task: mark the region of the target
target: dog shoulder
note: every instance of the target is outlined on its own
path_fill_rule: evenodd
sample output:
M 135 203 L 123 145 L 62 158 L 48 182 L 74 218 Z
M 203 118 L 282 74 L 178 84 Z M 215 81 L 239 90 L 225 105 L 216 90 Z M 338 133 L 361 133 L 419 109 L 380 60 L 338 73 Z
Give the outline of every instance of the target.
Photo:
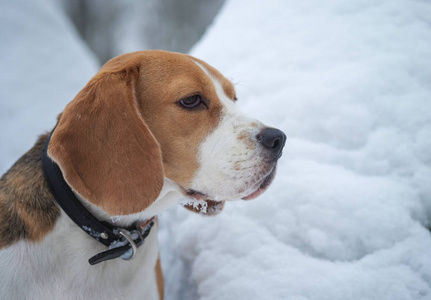
M 33 147 L 18 160 L 0 179 L 0 249 L 11 245 L 20 240 L 25 240 L 36 242 L 44 238 L 54 227 L 57 220 L 60 215 L 60 210 L 58 206 L 55 202 L 49 190 L 43 177 L 43 173 L 41 163 L 41 155 L 44 144 L 48 135 L 42 135 Z

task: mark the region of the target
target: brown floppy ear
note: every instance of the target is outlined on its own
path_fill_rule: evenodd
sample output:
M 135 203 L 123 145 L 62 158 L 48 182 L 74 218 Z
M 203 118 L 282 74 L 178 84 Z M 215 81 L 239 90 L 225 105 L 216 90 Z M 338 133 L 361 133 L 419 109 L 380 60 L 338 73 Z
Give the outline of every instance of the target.
M 108 63 L 65 108 L 49 143 L 48 154 L 59 166 L 65 179 L 72 189 L 89 202 L 101 208 L 110 215 L 122 215 L 136 213 L 144 210 L 156 199 L 162 189 L 164 177 L 160 147 L 142 118 L 138 113 L 135 89 L 139 75 L 139 67 L 135 64 L 120 68 L 118 63 L 111 64 L 112 68 Z

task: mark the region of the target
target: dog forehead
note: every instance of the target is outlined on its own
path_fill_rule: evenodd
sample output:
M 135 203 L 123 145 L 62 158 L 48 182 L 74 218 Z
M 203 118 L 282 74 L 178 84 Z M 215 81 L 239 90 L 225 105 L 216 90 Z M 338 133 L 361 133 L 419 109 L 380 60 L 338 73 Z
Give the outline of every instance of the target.
M 179 53 L 155 50 L 151 50 L 129 57 L 129 60 L 135 61 L 139 61 L 141 79 L 138 84 L 138 91 L 152 92 L 155 88 L 160 93 L 167 93 L 169 88 L 179 94 L 183 93 L 187 94 L 191 92 L 200 92 L 205 93 L 214 88 L 214 79 L 222 86 L 225 95 L 231 100 L 235 100 L 235 92 L 233 84 L 227 79 L 216 69 L 205 62 L 189 55 Z
M 231 100 L 236 101 L 236 95 L 234 86 L 231 81 L 226 78 L 216 69 L 202 60 L 192 57 L 191 57 L 196 64 L 200 67 L 211 80 L 214 84 L 215 86 L 219 85 L 226 96 Z

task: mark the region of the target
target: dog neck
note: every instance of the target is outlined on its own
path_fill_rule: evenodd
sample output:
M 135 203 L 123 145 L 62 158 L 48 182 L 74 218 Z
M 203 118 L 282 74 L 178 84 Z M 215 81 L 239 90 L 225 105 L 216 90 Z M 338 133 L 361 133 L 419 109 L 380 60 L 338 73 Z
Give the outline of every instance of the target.
M 4 272 L 0 272 L 1 277 L 0 288 L 4 299 L 22 299 L 29 295 L 35 298 L 46 299 L 58 299 L 58 292 L 61 291 L 64 298 L 100 299 L 119 298 L 129 299 L 133 298 L 154 299 L 153 295 L 158 293 L 154 266 L 158 256 L 157 236 L 158 224 L 157 220 L 144 245 L 142 245 L 132 263 L 121 259 L 112 260 L 103 265 L 89 266 L 87 259 L 98 252 L 106 250 L 105 246 L 85 234 L 61 209 L 54 199 L 47 185 L 42 170 L 41 154 L 49 134 L 41 136 L 33 147 L 18 160 L 0 179 L 0 252 L 0 263 Z M 97 218 L 110 222 L 117 219 L 119 226 L 127 226 L 138 220 L 145 220 L 159 213 L 177 202 L 180 196 L 172 182 L 167 179 L 161 194 L 146 212 L 125 216 L 110 216 L 96 207 L 92 206 L 84 199 L 80 199 Z M 47 285 L 41 285 L 41 281 L 34 280 L 42 276 Z M 70 286 L 80 286 L 78 290 L 66 289 Z M 126 277 L 130 280 L 118 280 Z
M 151 205 L 143 211 L 134 214 L 124 215 L 110 215 L 99 207 L 91 203 L 82 197 L 75 191 L 73 191 L 75 195 L 90 213 L 94 215 L 98 220 L 106 222 L 119 227 L 128 227 L 135 223 L 143 222 L 156 216 L 178 203 L 183 196 L 177 184 L 171 180 L 165 177 L 163 187 L 159 195 Z
M 66 181 L 59 166 L 49 157 L 47 151 L 50 140 L 50 137 L 46 142 L 43 152 L 42 159 L 42 164 L 45 177 L 52 194 L 60 206 L 76 225 L 93 238 L 109 248 L 110 249 L 99 253 L 93 256 L 89 259 L 89 263 L 92 265 L 108 260 L 120 257 L 124 259 L 132 259 L 136 254 L 139 248 L 144 242 L 154 224 L 154 217 L 177 199 L 173 182 L 166 180 L 165 188 L 162 187 L 161 193 L 158 197 L 155 202 L 151 203 L 152 209 L 146 209 L 133 215 L 121 216 L 114 216 L 105 214 L 102 210 L 90 205 L 90 201 L 86 201 L 82 196 L 78 198 L 79 193 L 73 191 L 71 187 Z M 134 201 L 139 201 L 139 199 L 134 199 Z M 130 222 L 132 226 L 127 226 Z M 104 180 L 103 176 L 100 180 Z

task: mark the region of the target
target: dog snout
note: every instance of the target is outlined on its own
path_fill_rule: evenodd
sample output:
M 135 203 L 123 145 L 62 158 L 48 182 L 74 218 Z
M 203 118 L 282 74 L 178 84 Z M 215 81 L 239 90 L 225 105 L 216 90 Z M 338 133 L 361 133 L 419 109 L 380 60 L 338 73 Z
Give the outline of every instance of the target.
M 259 132 L 256 137 L 258 142 L 266 149 L 269 150 L 273 157 L 273 158 L 277 159 L 281 157 L 283 148 L 287 139 L 285 134 L 280 130 L 273 128 L 265 128 Z

